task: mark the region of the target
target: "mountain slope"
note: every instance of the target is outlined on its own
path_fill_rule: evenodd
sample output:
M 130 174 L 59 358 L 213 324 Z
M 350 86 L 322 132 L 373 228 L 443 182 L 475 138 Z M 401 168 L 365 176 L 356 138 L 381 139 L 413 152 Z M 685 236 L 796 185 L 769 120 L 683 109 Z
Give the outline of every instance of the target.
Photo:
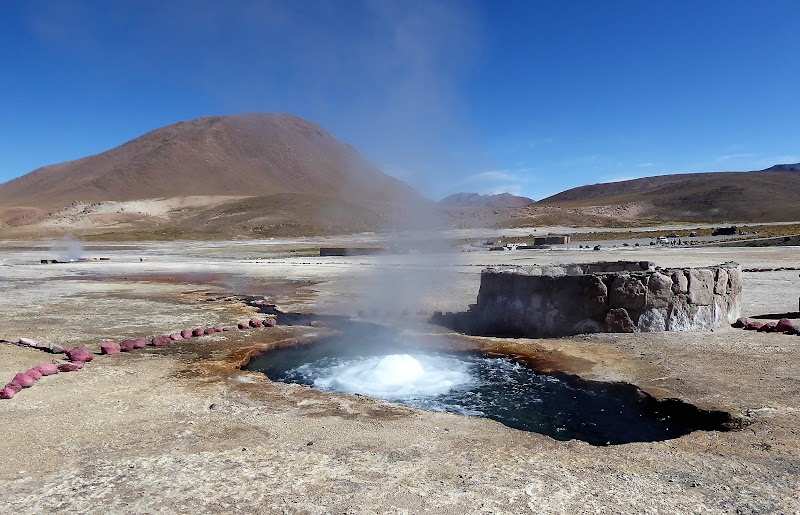
M 589 185 L 571 189 L 541 200 L 538 204 L 571 207 L 619 205 L 634 203 L 641 204 L 643 217 L 665 220 L 709 221 L 746 221 L 755 222 L 800 220 L 800 173 L 794 170 L 800 169 L 800 165 L 777 165 L 764 171 L 748 172 L 716 172 L 659 176 L 609 183 Z
M 445 198 L 439 201 L 440 205 L 445 206 L 468 207 L 501 208 L 510 208 L 523 207 L 536 203 L 531 198 L 516 196 L 509 193 L 504 193 L 492 195 L 483 195 L 476 193 L 456 193 Z
M 149 198 L 200 195 L 221 195 L 244 196 L 290 193 L 325 195 L 357 202 L 362 198 L 378 201 L 422 201 L 421 197 L 404 183 L 385 175 L 365 160 L 351 147 L 341 143 L 319 126 L 292 115 L 278 114 L 249 114 L 245 115 L 205 117 L 160 128 L 101 154 L 42 168 L 0 186 L 0 203 L 21 206 L 61 206 L 73 201 L 117 201 Z

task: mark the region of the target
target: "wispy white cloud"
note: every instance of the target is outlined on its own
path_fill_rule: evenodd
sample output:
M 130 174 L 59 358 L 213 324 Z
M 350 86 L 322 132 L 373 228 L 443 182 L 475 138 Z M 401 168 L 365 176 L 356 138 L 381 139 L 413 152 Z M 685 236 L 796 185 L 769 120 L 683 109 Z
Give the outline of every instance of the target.
M 650 162 L 644 162 L 636 165 L 638 167 L 644 168 L 648 168 L 656 166 L 656 163 Z
M 497 181 L 503 181 L 514 180 L 514 174 L 504 170 L 490 170 L 483 172 L 477 173 L 466 177 L 462 182 L 465 183 L 479 183 Z
M 736 159 L 741 159 L 755 157 L 757 156 L 757 154 L 751 153 L 736 153 L 732 154 L 727 154 L 716 157 L 716 162 L 724 162 Z

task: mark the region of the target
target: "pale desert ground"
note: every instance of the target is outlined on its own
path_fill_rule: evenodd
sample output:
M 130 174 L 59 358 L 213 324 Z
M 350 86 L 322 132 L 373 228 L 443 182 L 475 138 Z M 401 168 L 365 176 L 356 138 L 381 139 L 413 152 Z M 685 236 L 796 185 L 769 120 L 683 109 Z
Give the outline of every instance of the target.
M 99 356 L 83 370 L 46 377 L 11 400 L 0 400 L 0 513 L 581 513 L 798 513 L 800 505 L 800 337 L 729 329 L 705 333 L 582 335 L 564 339 L 511 341 L 519 351 L 545 354 L 564 371 L 589 379 L 630 382 L 657 396 L 679 398 L 705 408 L 725 410 L 743 421 L 744 429 L 728 432 L 698 432 L 673 440 L 599 447 L 511 429 L 492 420 L 419 410 L 365 397 L 325 393 L 301 386 L 272 383 L 261 374 L 237 369 L 254 349 L 314 336 L 326 328 L 280 326 L 263 330 L 227 332 L 115 356 Z M 548 251 L 450 252 L 420 255 L 319 258 L 297 250 L 321 245 L 371 243 L 372 236 L 325 239 L 99 245 L 83 248 L 84 257 L 109 257 L 109 261 L 43 265 L 39 260 L 60 258 L 50 245 L 7 241 L 0 244 L 0 339 L 15 341 L 23 336 L 97 351 L 101 341 L 167 334 L 184 328 L 230 325 L 249 318 L 256 309 L 243 302 L 246 295 L 261 297 L 287 311 L 354 315 L 363 308 L 390 312 L 385 321 L 415 332 L 442 331 L 424 324 L 424 317 L 399 317 L 400 311 L 463 311 L 476 299 L 481 268 L 490 264 L 540 264 L 624 259 L 651 260 L 662 266 L 701 266 L 736 260 L 745 268 L 800 267 L 800 249 L 794 247 L 755 249 L 628 247 L 594 252 L 574 248 Z M 797 271 L 745 272 L 743 315 L 797 314 L 800 283 Z M 54 356 L 7 343 L 0 343 L 0 383 Z

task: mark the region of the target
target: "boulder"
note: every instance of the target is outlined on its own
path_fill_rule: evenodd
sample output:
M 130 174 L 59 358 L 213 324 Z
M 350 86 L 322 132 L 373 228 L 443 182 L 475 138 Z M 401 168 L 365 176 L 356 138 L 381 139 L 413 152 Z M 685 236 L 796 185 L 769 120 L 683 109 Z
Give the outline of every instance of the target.
M 672 285 L 672 289 L 673 293 L 678 294 L 684 294 L 688 293 L 688 280 L 686 274 L 684 270 L 674 270 L 671 275 Z
M 797 333 L 797 329 L 791 321 L 785 318 L 781 318 L 777 323 L 775 327 L 775 332 L 786 332 L 790 334 L 794 334 Z
M 763 323 L 761 327 L 756 330 L 759 332 L 774 332 L 777 324 L 776 322 L 770 322 L 766 323 Z
M 58 368 L 55 364 L 51 363 L 36 365 L 34 368 L 40 372 L 43 376 L 47 376 L 52 375 L 58 373 Z
M 711 305 L 713 301 L 714 281 L 714 275 L 711 269 L 689 269 L 689 281 L 688 300 L 690 304 L 699 305 Z
M 634 324 L 625 308 L 612 308 L 606 316 L 604 328 L 606 332 L 633 333 L 635 328 Z
M 764 325 L 762 322 L 754 321 L 749 321 L 745 327 L 743 327 L 747 330 L 758 330 Z
M 129 352 L 134 350 L 134 341 L 132 340 L 125 340 L 125 341 L 119 343 L 121 353 L 122 352 Z
M 222 332 L 223 330 L 224 329 L 220 326 L 216 326 L 216 325 L 212 327 L 212 328 L 214 332 Z
M 254 328 L 258 328 L 262 327 L 262 322 L 259 320 L 255 318 L 253 318 L 249 320 L 249 325 Z
M 101 354 L 106 355 L 111 355 L 120 353 L 121 349 L 120 348 L 120 344 L 112 341 L 109 341 L 101 343 L 100 350 Z
M 184 337 L 179 333 L 173 333 L 175 334 L 171 334 L 169 338 L 174 341 L 180 341 L 184 339 Z
M 43 375 L 40 371 L 34 368 L 32 368 L 25 372 L 25 375 L 29 376 L 31 378 L 35 381 L 38 381 Z
M 277 322 L 276 318 L 272 317 L 268 317 L 263 320 L 263 325 L 266 327 L 272 327 L 276 326 Z
M 747 318 L 741 317 L 736 320 L 732 325 L 732 327 L 737 328 L 745 328 L 748 323 L 749 322 Z
M 77 347 L 67 351 L 67 357 L 70 361 L 74 361 L 89 362 L 93 360 L 93 356 L 86 348 L 82 347 Z
M 204 334 L 207 335 L 209 335 L 215 333 L 216 331 L 212 328 L 207 328 L 204 330 Z
M 133 347 L 136 349 L 144 348 L 147 344 L 146 340 L 142 339 L 134 339 L 133 342 Z
M 672 296 L 672 289 L 673 283 L 672 279 L 668 276 L 659 272 L 655 272 L 650 277 L 648 283 L 646 304 L 648 308 L 667 308 Z
M 625 274 L 621 274 L 614 279 L 609 290 L 609 306 L 612 308 L 623 308 L 627 311 L 634 310 L 640 310 L 644 308 L 646 303 L 646 290 L 644 285 L 640 279 L 634 276 Z
M 84 362 L 80 361 L 76 361 L 74 362 L 62 363 L 58 365 L 59 372 L 70 372 L 79 370 L 84 367 Z
M 250 326 L 246 323 L 241 322 L 237 324 L 238 329 L 243 330 L 250 329 Z
M 24 388 L 18 383 L 12 380 L 12 381 L 4 387 L 13 390 L 16 394 Z
M 60 354 L 65 352 L 65 349 L 61 346 L 57 344 L 50 344 L 50 351 L 55 354 Z
M 16 393 L 13 389 L 7 386 L 0 390 L 0 399 L 12 399 Z
M 29 388 L 37 381 L 25 373 L 18 373 L 13 378 L 12 382 L 17 384 L 23 388 Z
M 201 336 L 204 334 L 204 330 L 199 328 L 192 330 L 192 336 L 195 337 Z
M 168 345 L 172 341 L 171 337 L 163 336 L 159 336 L 155 337 L 151 340 L 153 345 L 156 346 L 163 346 Z
M 187 329 L 183 330 L 182 330 L 180 334 L 184 339 L 188 339 L 192 337 L 192 331 Z

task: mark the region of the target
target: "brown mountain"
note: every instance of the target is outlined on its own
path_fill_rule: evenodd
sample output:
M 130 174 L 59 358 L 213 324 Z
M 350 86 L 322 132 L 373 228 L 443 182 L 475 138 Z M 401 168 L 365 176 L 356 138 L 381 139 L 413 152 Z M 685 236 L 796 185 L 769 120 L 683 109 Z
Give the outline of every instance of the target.
M 439 204 L 443 206 L 466 207 L 501 208 L 512 208 L 529 206 L 536 202 L 531 199 L 526 197 L 516 196 L 509 193 L 504 193 L 492 195 L 483 195 L 476 193 L 456 193 L 445 198 L 439 201 Z
M 145 199 L 191 198 L 195 202 L 179 202 L 181 209 L 170 208 L 170 216 L 163 215 L 157 223 L 175 222 L 176 217 L 185 220 L 221 203 L 226 198 L 258 197 L 262 202 L 238 204 L 236 209 L 244 210 L 237 220 L 246 219 L 248 207 L 254 210 L 253 217 L 263 219 L 253 227 L 292 226 L 326 228 L 323 232 L 380 229 L 379 222 L 387 218 L 384 214 L 397 205 L 427 205 L 431 204 L 406 184 L 381 172 L 350 146 L 340 142 L 319 126 L 295 116 L 286 114 L 246 114 L 242 115 L 204 117 L 163 127 L 101 154 L 41 168 L 0 186 L 0 227 L 26 225 L 43 222 L 58 216 L 92 215 L 94 224 L 118 223 L 123 218 L 100 214 L 97 204 Z M 324 220 L 309 220 L 309 213 L 319 213 L 312 205 L 324 206 Z M 120 204 L 119 211 L 126 211 L 124 222 L 132 221 L 131 207 Z M 63 210 L 76 205 L 85 208 L 77 214 Z M 294 199 L 294 203 L 279 201 L 279 196 Z M 335 226 L 340 220 L 348 220 L 348 226 Z M 218 199 L 206 204 L 202 198 Z
M 60 204 L 76 201 L 102 201 L 197 195 L 265 195 L 284 192 L 356 198 L 364 196 L 372 200 L 405 201 L 421 197 L 405 184 L 384 174 L 365 160 L 351 147 L 340 142 L 319 126 L 292 115 L 278 114 L 247 114 L 243 115 L 205 117 L 160 128 L 111 150 L 89 157 L 42 168 L 0 186 L 0 202 L 17 205 Z
M 715 172 L 658 176 L 611 183 L 597 184 L 574 188 L 541 200 L 537 205 L 550 205 L 568 207 L 631 205 L 636 204 L 638 217 L 662 220 L 759 222 L 800 220 L 800 164 L 777 165 L 762 171 L 746 172 Z

